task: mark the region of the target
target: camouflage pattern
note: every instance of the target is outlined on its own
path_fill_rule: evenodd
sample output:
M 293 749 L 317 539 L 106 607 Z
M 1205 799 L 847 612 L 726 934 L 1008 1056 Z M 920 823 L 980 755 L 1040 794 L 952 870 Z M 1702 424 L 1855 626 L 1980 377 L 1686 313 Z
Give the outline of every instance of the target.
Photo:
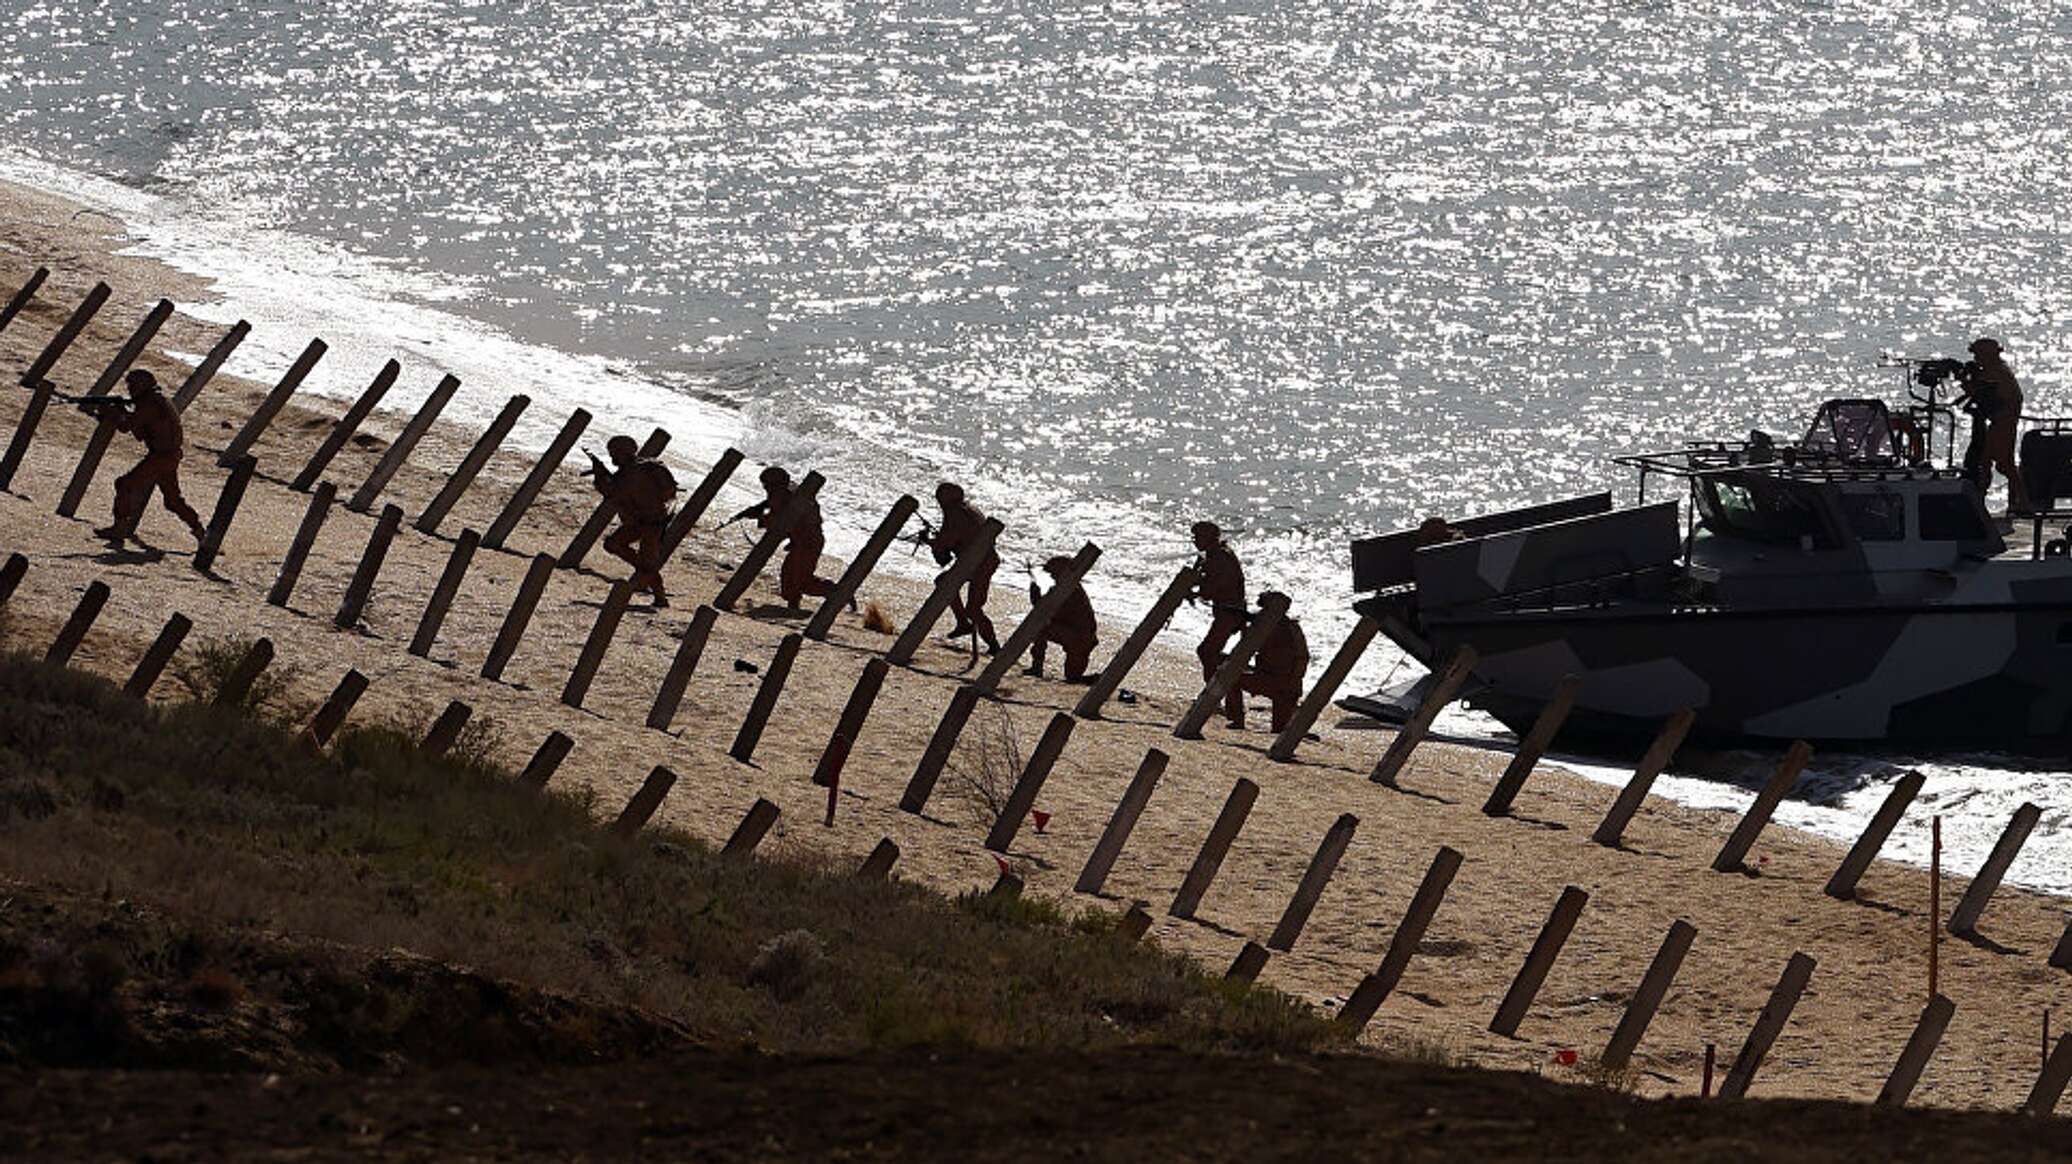
M 1410 555 L 1414 577 L 1355 604 L 1399 644 L 1430 667 L 1465 643 L 1480 654 L 1471 699 L 1515 731 L 1524 731 L 1566 674 L 1584 679 L 1562 743 L 1624 751 L 1646 744 L 1666 715 L 1689 706 L 1698 716 L 1692 739 L 1710 745 L 1807 741 L 1855 747 L 2060 752 L 2072 741 L 2072 560 L 2009 550 L 1962 474 L 1926 468 L 1736 465 L 1691 472 L 1688 499 L 1561 520 L 1418 548 Z

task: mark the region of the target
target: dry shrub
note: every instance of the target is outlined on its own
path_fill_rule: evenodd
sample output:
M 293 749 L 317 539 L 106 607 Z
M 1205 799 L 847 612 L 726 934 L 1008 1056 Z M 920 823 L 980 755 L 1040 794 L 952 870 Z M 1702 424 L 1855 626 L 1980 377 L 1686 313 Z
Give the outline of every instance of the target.
M 760 947 L 748 970 L 747 983 L 767 989 L 778 1002 L 793 1002 L 805 994 L 827 961 L 826 944 L 809 930 L 795 929 L 770 939 Z
M 984 703 L 975 711 L 945 767 L 944 792 L 954 801 L 966 807 L 980 826 L 990 828 L 1005 810 L 1027 760 L 1015 722 L 1004 706 Z
M 233 635 L 207 637 L 181 655 L 171 668 L 172 679 L 197 703 L 212 703 L 254 645 L 257 639 Z M 304 673 L 300 666 L 276 657 L 255 679 L 239 707 L 283 723 L 300 718 L 307 709 L 292 698 L 292 692 Z
M 1617 1066 L 1607 1065 L 1599 1055 L 1579 1056 L 1575 1063 L 1564 1068 L 1577 1082 L 1618 1094 L 1632 1094 L 1637 1090 L 1641 1076 L 1639 1071 L 1629 1063 Z
M 871 632 L 887 635 L 895 633 L 896 627 L 886 610 L 878 603 L 874 601 L 865 604 L 862 619 L 862 627 Z

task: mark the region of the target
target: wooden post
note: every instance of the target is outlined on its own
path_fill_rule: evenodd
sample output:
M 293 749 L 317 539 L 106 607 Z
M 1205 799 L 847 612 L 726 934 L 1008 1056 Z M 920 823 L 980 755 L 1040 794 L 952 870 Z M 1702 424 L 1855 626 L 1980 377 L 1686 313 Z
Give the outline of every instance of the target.
M 729 751 L 731 757 L 743 763 L 751 763 L 754 751 L 779 698 L 803 642 L 802 636 L 796 633 L 786 635 L 779 643 Z
M 574 741 L 561 731 L 551 731 L 536 751 L 519 777 L 519 782 L 536 790 L 544 788 L 574 746 Z
M 888 660 L 896 665 L 908 665 L 955 595 L 992 551 L 994 543 L 1004 526 L 997 518 L 987 518 L 950 567 L 938 575 L 929 594 L 887 654 Z
M 1939 813 L 1932 818 L 1928 924 L 1928 993 L 1931 998 L 1939 992 L 1939 949 L 1941 934 L 1941 817 Z
M 170 616 L 163 629 L 142 657 L 123 689 L 125 694 L 138 699 L 146 698 L 170 660 L 192 629 L 191 619 L 175 611 Z
M 1004 808 L 992 826 L 984 843 L 985 848 L 997 853 L 1007 853 L 1056 762 L 1070 739 L 1075 723 L 1072 717 L 1063 713 L 1056 713 L 1032 751 Z
M 1055 581 L 1054 585 L 1034 604 L 1029 615 L 1021 621 L 972 683 L 984 694 L 991 695 L 1011 669 L 1015 667 L 1066 602 L 1081 590 L 1083 577 L 1099 558 L 1101 549 L 1088 541 L 1073 557 L 1069 566 Z
M 18 588 L 26 574 L 29 564 L 28 558 L 20 552 L 12 552 L 8 557 L 4 565 L 0 565 L 0 606 L 4 606 Z
M 803 632 L 809 640 L 824 641 L 831 631 L 838 612 L 849 604 L 866 578 L 917 509 L 919 503 L 910 495 L 901 495 L 863 547 L 852 560 L 832 591 L 822 602 Z
M 1440 847 L 1395 934 L 1378 970 L 1363 980 L 1341 1010 L 1340 1021 L 1355 1033 L 1365 1028 L 1386 998 L 1398 984 L 1416 952 L 1462 861 L 1462 854 L 1450 848 Z
M 48 277 L 49 270 L 40 265 L 0 312 L 0 333 L 4 331 L 38 291 Z
M 700 605 L 693 614 L 692 619 L 682 636 L 670 667 L 659 689 L 646 722 L 649 728 L 665 732 L 670 729 L 688 684 L 701 658 L 718 613 L 710 605 Z
M 1615 849 L 1621 845 L 1624 831 L 1645 800 L 1655 780 L 1673 757 L 1695 720 L 1695 712 L 1684 708 L 1667 719 L 1604 819 L 1592 835 L 1593 842 Z
M 650 820 L 676 781 L 676 774 L 666 767 L 658 765 L 653 768 L 640 788 L 628 802 L 609 830 L 614 839 L 629 842 Z
M 408 649 L 410 654 L 420 657 L 428 657 L 452 602 L 465 578 L 479 544 L 479 533 L 467 528 L 459 536 L 423 612 L 416 632 Z
M 401 364 L 392 358 L 381 369 L 370 384 L 333 425 L 326 437 L 290 486 L 293 491 L 302 492 L 311 488 L 328 468 L 332 461 L 400 376 Z
M 1605 1068 L 1613 1070 L 1623 1068 L 1636 1050 L 1697 935 L 1696 927 L 1680 919 L 1673 924 L 1639 985 L 1628 1001 L 1627 1007 L 1600 1060 Z
M 816 767 L 812 782 L 816 786 L 833 788 L 838 779 L 841 766 L 859 738 L 889 670 L 889 665 L 881 657 L 867 659 Z
M 349 669 L 340 680 L 331 694 L 315 714 L 305 734 L 305 742 L 316 751 L 326 747 L 369 684 L 369 680 L 357 670 Z
M 1488 1028 L 1498 1035 L 1514 1037 L 1589 899 L 1587 892 L 1573 885 L 1564 888 Z
M 1715 872 L 1727 873 L 1740 870 L 1747 855 L 1779 803 L 1795 785 L 1812 752 L 1811 745 L 1802 739 L 1793 743 L 1776 771 L 1757 796 L 1711 865 Z
M 1478 658 L 1474 648 L 1463 645 L 1457 649 L 1439 673 L 1431 689 L 1392 740 L 1390 745 L 1369 775 L 1372 782 L 1393 786 L 1414 750 L 1425 737 L 1440 711 L 1455 698 L 1463 684 L 1471 675 Z
M 1169 759 L 1166 753 L 1155 748 L 1149 749 L 1115 809 L 1107 826 L 1075 883 L 1075 892 L 1099 895 L 1113 866 L 1168 765 Z
M 1826 895 L 1841 900 L 1853 900 L 1858 881 L 1875 859 L 1888 837 L 1925 784 L 1925 777 L 1917 771 L 1910 771 L 1895 783 L 1888 796 L 1824 888 Z
M 484 535 L 483 546 L 496 550 L 503 549 L 508 538 L 554 473 L 562 465 L 591 420 L 591 414 L 579 407 L 570 416 Z
M 960 685 L 955 691 L 947 708 L 932 736 L 902 797 L 899 808 L 913 815 L 921 813 L 979 698 L 979 693 L 969 685 Z
M 150 311 L 99 375 L 86 394 L 95 397 L 109 393 L 141 354 L 175 308 L 171 301 L 162 299 Z M 75 516 L 115 434 L 113 417 L 105 417 L 98 420 L 58 506 L 58 515 L 69 518 Z
M 240 319 L 221 338 L 172 396 L 172 402 L 176 411 L 184 413 L 198 395 L 211 381 L 228 359 L 249 335 L 253 325 Z
M 456 743 L 471 717 L 472 711 L 468 704 L 453 699 L 430 727 L 420 746 L 420 751 L 430 757 L 441 757 Z
M 1154 919 L 1142 904 L 1133 904 L 1124 914 L 1117 926 L 1118 932 L 1126 942 L 1136 942 L 1141 940 L 1151 927 Z
M 662 547 L 662 557 L 666 562 L 701 517 L 743 459 L 742 453 L 730 447 L 723 451 L 712 467 L 671 519 L 666 527 Z
M 520 644 L 524 633 L 535 611 L 554 568 L 553 555 L 540 554 L 535 556 L 523 580 L 482 668 L 481 677 L 497 681 Z
M 1906 1104 L 1927 1064 L 1937 1048 L 1954 1014 L 1955 1003 L 1942 995 L 1932 997 L 1924 1009 L 1913 1032 L 1876 1100 L 1876 1105 L 1898 1107 Z
M 780 812 L 778 806 L 766 799 L 758 798 L 721 850 L 723 856 L 747 856 L 752 853 L 779 818 Z
M 1300 705 L 1288 725 L 1279 733 L 1268 751 L 1269 758 L 1279 762 L 1292 762 L 1303 740 L 1378 633 L 1381 625 L 1370 617 L 1362 616 Z
M 1255 981 L 1269 959 L 1268 949 L 1255 941 L 1248 940 L 1226 972 L 1225 980 L 1249 984 Z
M 1572 708 L 1582 685 L 1582 677 L 1571 673 L 1561 680 L 1489 795 L 1482 809 L 1484 814 L 1495 817 L 1508 815 L 1516 798 L 1547 748 L 1559 732 Z
M 55 392 L 55 384 L 48 380 L 39 380 L 32 387 L 32 393 L 23 411 L 4 457 L 0 457 L 0 490 L 11 490 L 14 477 L 24 459 L 42 418 Z
M 563 691 L 561 699 L 566 706 L 580 708 L 621 622 L 631 596 L 631 583 L 625 579 L 612 584 Z
M 1716 1062 L 1716 1044 L 1708 1041 L 1705 1045 L 1701 1079 L 1701 1099 L 1712 1099 Z
M 107 284 L 98 281 L 20 378 L 19 382 L 25 387 L 33 388 L 45 378 L 110 296 L 111 291 Z
M 1020 897 L 1025 887 L 1023 879 L 1010 871 L 1003 869 L 999 873 L 995 883 L 985 895 L 990 898 L 1012 900 Z
M 1104 703 L 1114 694 L 1135 664 L 1180 605 L 1193 590 L 1198 580 L 1198 574 L 1191 566 L 1182 568 L 1132 632 L 1093 681 L 1074 708 L 1074 715 L 1083 719 L 1099 719 Z
M 1277 595 L 1264 604 L 1228 654 L 1173 730 L 1174 737 L 1182 739 L 1200 739 L 1202 728 L 1211 716 L 1219 711 L 1225 696 L 1241 679 L 1245 667 L 1289 610 L 1287 597 Z
M 856 871 L 856 878 L 868 881 L 881 881 L 887 878 L 900 853 L 899 846 L 888 838 L 882 838 Z
M 2072 1075 L 2072 1031 L 2060 1037 L 2048 1058 L 2021 1110 L 2026 1114 L 2041 1117 L 2053 1114 Z
M 265 430 L 283 409 L 303 381 L 327 351 L 324 340 L 313 338 L 277 384 L 267 395 L 245 424 L 218 456 L 218 465 L 227 468 L 248 454 Z
M 1961 938 L 1976 934 L 1976 926 L 2003 877 L 2038 821 L 2042 810 L 2034 804 L 2025 802 L 2017 809 L 1986 861 L 1972 881 L 1949 920 L 1948 930 Z
M 1751 1082 L 1774 1041 L 1785 1025 L 1815 967 L 1815 960 L 1801 951 L 1793 955 L 1738 1055 L 1719 1086 L 1720 1099 L 1736 1099 L 1744 1097 Z
M 2057 943 L 2047 961 L 2048 965 L 2060 969 L 2072 969 L 2072 918 L 2068 918 L 2066 925 Z
M 528 396 L 516 395 L 509 399 L 498 415 L 479 437 L 430 504 L 415 523 L 415 528 L 424 533 L 433 533 L 472 483 L 515 425 L 530 403 Z
M 1235 783 L 1183 882 L 1168 910 L 1168 915 L 1185 919 L 1192 918 L 1256 801 L 1259 790 L 1257 784 L 1248 779 L 1240 777 Z
M 402 509 L 391 503 L 384 508 L 353 578 L 348 587 L 334 623 L 339 629 L 350 629 L 358 625 L 390 546 L 402 519 Z
M 781 543 L 789 536 L 791 526 L 813 501 L 824 482 L 824 477 L 816 471 L 809 471 L 795 486 L 786 504 L 773 515 L 769 526 L 738 565 L 711 603 L 717 609 L 730 611 L 760 575 Z
M 263 637 L 254 641 L 245 654 L 223 681 L 212 701 L 215 707 L 238 707 L 244 705 L 256 680 L 274 658 L 275 648 L 269 639 Z
M 191 560 L 192 568 L 207 575 L 222 550 L 238 507 L 256 471 L 256 458 L 248 455 L 240 459 L 234 464 L 222 490 L 219 494 L 201 543 Z
M 267 598 L 269 604 L 279 607 L 286 607 L 335 498 L 336 486 L 327 480 L 313 494 Z
M 601 536 L 618 510 L 608 499 L 601 498 L 589 517 L 581 526 L 557 561 L 559 567 L 565 569 L 576 568 Z M 660 456 L 670 442 L 670 434 L 659 427 L 652 430 L 649 436 L 636 451 L 640 459 L 652 459 Z
M 1267 948 L 1287 953 L 1292 949 L 1354 835 L 1359 823 L 1358 816 L 1347 813 L 1340 815 L 1322 840 L 1281 919 L 1267 942 Z
M 367 512 L 394 475 L 402 466 L 435 422 L 439 414 L 457 391 L 461 383 L 457 377 L 447 373 L 439 382 L 377 464 L 366 480 L 348 503 L 348 508 L 361 513 Z
M 44 663 L 60 666 L 66 666 L 95 621 L 110 593 L 108 584 L 96 579 L 86 587 L 73 611 L 45 655 Z

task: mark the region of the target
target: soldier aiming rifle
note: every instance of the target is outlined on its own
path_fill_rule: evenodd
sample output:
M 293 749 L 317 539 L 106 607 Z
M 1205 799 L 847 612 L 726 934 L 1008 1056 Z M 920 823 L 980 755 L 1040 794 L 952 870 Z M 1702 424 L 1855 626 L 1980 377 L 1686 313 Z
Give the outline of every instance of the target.
M 804 596 L 824 597 L 834 592 L 835 582 L 817 575 L 817 564 L 825 546 L 824 522 L 816 499 L 807 496 L 792 517 L 784 532 L 787 549 L 779 568 L 779 592 L 791 612 L 802 611 Z M 797 493 L 786 469 L 769 465 L 758 475 L 765 492 L 765 500 L 744 508 L 722 523 L 720 529 L 742 520 L 755 519 L 759 527 L 768 530 L 792 503 Z M 852 611 L 858 607 L 853 594 L 848 602 Z
M 116 431 L 130 434 L 144 444 L 147 453 L 139 463 L 116 480 L 112 523 L 93 532 L 119 550 L 134 533 L 153 489 L 160 491 L 166 509 L 184 522 L 200 546 L 206 539 L 206 531 L 195 510 L 184 501 L 177 476 L 184 453 L 184 434 L 178 410 L 165 398 L 153 374 L 143 369 L 131 369 L 124 378 L 129 400 L 114 395 L 77 397 L 59 396 L 99 421 L 110 423 Z
M 616 511 L 620 524 L 602 543 L 604 550 L 633 566 L 632 589 L 652 594 L 654 608 L 667 608 L 668 602 L 660 573 L 664 542 L 677 486 L 674 477 L 658 459 L 639 457 L 638 445 L 630 436 L 618 435 L 607 441 L 607 452 L 613 467 L 609 468 L 596 455 L 585 450 L 591 465 L 582 472 Z

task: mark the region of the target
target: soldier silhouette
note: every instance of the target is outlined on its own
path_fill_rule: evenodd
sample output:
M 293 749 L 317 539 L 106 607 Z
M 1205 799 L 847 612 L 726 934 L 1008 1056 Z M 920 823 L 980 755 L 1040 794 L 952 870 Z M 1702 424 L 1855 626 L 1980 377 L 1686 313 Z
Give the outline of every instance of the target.
M 589 475 L 598 492 L 615 508 L 620 524 L 602 543 L 604 550 L 633 566 L 632 589 L 652 594 L 655 608 L 667 608 L 668 602 L 660 571 L 671 502 L 678 491 L 674 476 L 656 459 L 639 457 L 638 445 L 631 436 L 619 435 L 607 441 L 607 451 L 614 468 L 609 470 L 592 454 Z
M 823 596 L 833 593 L 836 583 L 817 575 L 817 566 L 825 546 L 824 521 L 816 499 L 808 498 L 786 530 L 786 553 L 780 564 L 778 584 L 780 594 L 789 609 L 795 612 L 802 610 L 803 596 Z M 729 521 L 753 518 L 761 528 L 768 530 L 794 498 L 795 489 L 787 471 L 777 466 L 768 466 L 758 475 L 765 492 L 765 499 L 736 513 Z M 849 606 L 854 610 L 857 602 L 852 595 Z
M 111 417 L 114 430 L 132 435 L 145 446 L 146 455 L 134 468 L 116 479 L 112 523 L 94 532 L 118 548 L 133 534 L 154 489 L 159 491 L 167 510 L 183 521 L 200 545 L 207 535 L 196 511 L 185 502 L 180 490 L 178 472 L 184 453 L 184 435 L 179 413 L 163 394 L 153 374 L 140 368 L 129 371 L 124 381 L 132 402 L 127 407 L 116 403 L 95 415 Z
M 984 515 L 969 503 L 961 486 L 944 481 L 937 486 L 935 495 L 943 518 L 928 542 L 936 564 L 945 566 L 960 559 L 984 522 Z M 953 639 L 975 632 L 991 653 L 997 653 L 999 644 L 993 623 L 984 611 L 992 579 L 1000 561 L 997 550 L 990 548 L 966 583 L 963 595 L 951 597 L 950 607 L 955 623 L 947 637 Z
M 1211 679 L 1223 661 L 1225 650 L 1231 638 L 1240 633 L 1248 620 L 1243 569 L 1236 556 L 1224 541 L 1221 530 L 1214 522 L 1203 520 L 1195 523 L 1191 531 L 1194 545 L 1200 555 L 1197 562 L 1199 578 L 1193 597 L 1207 602 L 1211 605 L 1212 621 L 1196 652 L 1201 663 L 1204 681 Z
M 1227 726 L 1242 731 L 1245 716 L 1244 695 L 1250 693 L 1270 699 L 1272 730 L 1278 733 L 1289 725 L 1299 704 L 1310 659 L 1306 638 L 1298 621 L 1291 614 L 1284 614 L 1272 632 L 1267 635 L 1252 663 L 1226 696 L 1225 711 Z M 1258 602 L 1262 608 L 1272 599 L 1285 599 L 1284 595 L 1270 591 L 1259 594 Z
M 1978 403 L 1978 413 L 1983 413 L 1986 427 L 1975 472 L 1982 497 L 1990 485 L 1991 470 L 1997 469 L 2007 481 L 2009 515 L 2030 513 L 2031 507 L 2025 483 L 2016 461 L 2016 438 L 2023 402 L 2022 390 L 2009 365 L 2004 361 L 2002 345 L 1995 339 L 1981 336 L 1968 347 L 1979 369 L 1965 389 Z M 1967 463 L 1972 459 L 1967 449 Z
M 1047 644 L 1056 644 L 1064 654 L 1063 677 L 1069 683 L 1089 683 L 1086 672 L 1091 653 L 1097 642 L 1097 619 L 1083 587 L 1075 587 L 1074 591 L 1063 603 L 1031 645 L 1031 662 L 1025 674 L 1041 678 Z M 1057 555 L 1044 562 L 1042 569 L 1053 578 L 1053 587 L 1062 573 L 1073 566 L 1073 558 Z M 1032 578 L 1029 585 L 1029 595 L 1032 605 L 1041 599 L 1044 592 L 1039 583 Z

